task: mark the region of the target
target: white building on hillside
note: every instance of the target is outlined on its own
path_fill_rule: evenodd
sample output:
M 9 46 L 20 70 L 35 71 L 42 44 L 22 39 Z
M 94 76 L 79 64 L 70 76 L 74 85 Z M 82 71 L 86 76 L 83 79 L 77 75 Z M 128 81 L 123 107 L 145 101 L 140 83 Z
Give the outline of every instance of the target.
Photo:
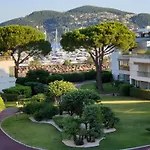
M 0 92 L 2 92 L 2 89 L 8 88 L 14 86 L 15 86 L 16 79 L 15 77 L 15 73 L 14 66 L 15 66 L 14 62 L 11 58 L 10 56 L 0 56 Z

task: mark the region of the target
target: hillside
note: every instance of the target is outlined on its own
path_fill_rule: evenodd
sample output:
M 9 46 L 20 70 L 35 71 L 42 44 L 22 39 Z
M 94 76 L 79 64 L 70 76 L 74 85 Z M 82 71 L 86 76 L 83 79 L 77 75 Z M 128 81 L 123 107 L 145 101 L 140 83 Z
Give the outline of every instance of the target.
M 150 25 L 150 14 L 135 14 L 130 12 L 126 12 L 119 10 L 111 8 L 98 7 L 94 6 L 84 6 L 72 9 L 65 12 L 60 12 L 49 10 L 37 11 L 30 14 L 24 17 L 20 18 L 18 18 L 1 23 L 0 26 L 9 25 L 14 24 L 27 25 L 38 28 L 39 30 L 47 32 L 47 36 L 49 41 L 53 42 L 56 28 L 57 28 L 58 32 L 58 37 L 61 37 L 62 34 L 68 31 L 72 30 L 76 28 L 81 28 L 86 27 L 105 21 L 117 21 L 121 22 L 127 26 L 132 30 L 137 28 L 138 27 L 144 27 L 148 25 Z

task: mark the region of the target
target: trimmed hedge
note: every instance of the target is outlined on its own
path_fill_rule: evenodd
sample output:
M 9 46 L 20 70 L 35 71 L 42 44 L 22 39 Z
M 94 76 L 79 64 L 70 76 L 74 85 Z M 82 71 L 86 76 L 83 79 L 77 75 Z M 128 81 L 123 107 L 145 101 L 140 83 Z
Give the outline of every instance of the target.
M 119 91 L 119 92 L 121 96 L 130 96 L 130 88 L 134 86 L 131 85 L 126 83 L 122 84 L 120 84 Z
M 60 80 L 64 80 L 63 76 L 62 76 L 58 74 L 54 75 L 49 75 L 48 79 L 47 80 L 47 84 L 50 84 L 48 83 L 53 82 L 57 80 L 60 81 Z
M 18 86 L 7 88 L 9 89 L 3 89 L 2 91 L 6 94 L 12 94 L 25 95 L 25 97 L 30 97 L 32 93 L 31 89 L 32 88 L 28 86 L 16 85 Z
M 130 96 L 134 97 L 139 98 L 150 100 L 150 90 L 146 89 L 142 89 L 133 87 L 131 88 L 130 89 Z
M 12 94 L 2 93 L 0 94 L 4 101 L 17 101 L 18 99 L 18 94 Z
M 1 96 L 0 98 L 0 112 L 5 109 L 5 105 L 3 100 Z
M 16 81 L 17 84 L 21 85 L 25 85 L 27 81 L 28 83 L 29 81 L 27 77 L 18 77 Z

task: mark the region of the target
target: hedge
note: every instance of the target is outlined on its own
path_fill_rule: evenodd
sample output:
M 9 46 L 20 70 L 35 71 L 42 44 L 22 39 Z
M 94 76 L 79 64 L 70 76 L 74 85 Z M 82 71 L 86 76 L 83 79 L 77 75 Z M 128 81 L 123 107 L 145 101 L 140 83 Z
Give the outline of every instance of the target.
M 16 85 L 18 86 L 8 88 L 6 89 L 1 90 L 6 94 L 12 94 L 25 95 L 25 97 L 30 97 L 32 93 L 31 89 L 32 88 L 28 86 Z
M 146 89 L 142 89 L 133 87 L 131 88 L 130 89 L 130 96 L 134 97 L 139 98 L 150 100 L 150 90 Z
M 9 94 L 5 93 L 0 93 L 0 94 L 4 101 L 17 101 L 18 99 L 18 94 L 11 94 L 7 93 Z
M 132 85 L 125 83 L 124 84 L 120 84 L 119 90 L 119 94 L 122 96 L 130 96 L 130 91 L 131 87 L 134 87 Z

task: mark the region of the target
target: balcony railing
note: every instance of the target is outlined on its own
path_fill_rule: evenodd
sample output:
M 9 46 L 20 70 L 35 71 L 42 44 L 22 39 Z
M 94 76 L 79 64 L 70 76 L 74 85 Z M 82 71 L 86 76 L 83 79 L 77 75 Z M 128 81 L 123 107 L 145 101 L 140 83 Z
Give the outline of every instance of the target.
M 130 67 L 129 66 L 121 65 L 119 66 L 119 70 L 123 70 L 128 71 L 130 70 Z
M 150 78 L 150 72 L 138 71 L 137 70 L 137 75 L 140 77 L 146 77 Z

